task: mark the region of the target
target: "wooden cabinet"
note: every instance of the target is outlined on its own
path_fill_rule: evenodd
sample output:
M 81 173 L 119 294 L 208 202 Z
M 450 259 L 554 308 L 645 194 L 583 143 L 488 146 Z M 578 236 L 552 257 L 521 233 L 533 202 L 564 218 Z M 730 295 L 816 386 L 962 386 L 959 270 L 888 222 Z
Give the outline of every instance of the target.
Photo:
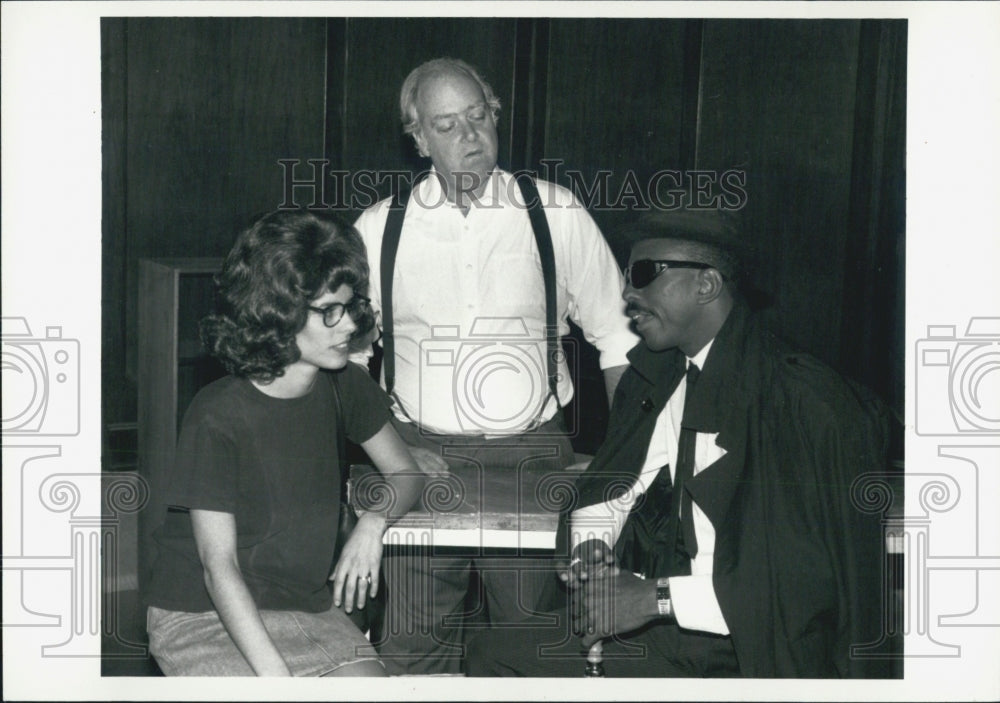
M 198 321 L 211 312 L 214 292 L 213 276 L 221 268 L 222 260 L 218 258 L 173 258 L 169 259 L 140 259 L 139 266 L 137 365 L 138 399 L 138 464 L 140 475 L 149 483 L 150 501 L 139 517 L 139 587 L 146 583 L 155 555 L 152 533 L 162 520 L 166 507 L 162 499 L 165 479 L 172 464 L 181 417 L 198 389 L 224 373 L 220 366 L 203 351 L 198 334 Z

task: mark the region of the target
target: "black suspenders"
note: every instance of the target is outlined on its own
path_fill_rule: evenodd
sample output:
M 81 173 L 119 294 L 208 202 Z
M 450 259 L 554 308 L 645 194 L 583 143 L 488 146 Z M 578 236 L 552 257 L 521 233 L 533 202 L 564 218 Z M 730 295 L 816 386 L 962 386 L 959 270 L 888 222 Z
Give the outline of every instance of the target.
M 399 191 L 393 196 L 386 222 L 383 237 L 381 251 L 380 281 L 381 289 L 383 366 L 386 392 L 392 396 L 394 385 L 395 361 L 392 304 L 393 275 L 395 266 L 395 260 L 401 234 L 404 217 L 411 190 L 407 188 Z M 426 174 L 422 174 L 411 186 L 416 188 Z
M 546 365 L 549 389 L 558 404 L 557 381 L 558 337 L 556 275 L 555 262 L 550 230 L 533 177 L 527 174 L 520 174 L 516 179 L 526 205 L 540 259 L 544 281 L 546 304 Z M 386 392 L 391 395 L 393 391 L 395 378 L 395 365 L 392 310 L 392 291 L 395 260 L 400 240 L 405 212 L 411 191 L 405 188 L 394 195 L 389 210 L 382 241 L 380 276 L 381 289 L 383 365 Z M 421 182 L 421 176 L 413 184 L 413 189 Z
M 557 299 L 555 262 L 551 234 L 535 183 L 534 178 L 527 174 L 521 174 L 516 179 L 526 204 L 540 258 L 543 275 L 546 300 L 546 365 L 549 390 L 560 406 L 557 389 L 557 364 L 559 340 L 557 321 Z

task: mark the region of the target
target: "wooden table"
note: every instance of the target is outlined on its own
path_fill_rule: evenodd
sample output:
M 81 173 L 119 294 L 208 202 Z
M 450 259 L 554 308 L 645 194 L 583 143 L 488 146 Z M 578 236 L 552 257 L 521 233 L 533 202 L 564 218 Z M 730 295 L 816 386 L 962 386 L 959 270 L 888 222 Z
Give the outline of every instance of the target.
M 454 469 L 450 475 L 428 479 L 422 498 L 422 506 L 406 515 L 386 531 L 383 544 L 396 555 L 429 560 L 422 577 L 402 572 L 392 573 L 391 560 L 385 568 L 387 583 L 397 578 L 425 578 L 424 582 L 411 581 L 412 587 L 428 593 L 434 588 L 430 575 L 439 556 L 443 559 L 442 568 L 451 569 L 448 554 L 435 552 L 438 547 L 483 548 L 499 548 L 515 550 L 554 550 L 559 511 L 572 503 L 578 471 L 543 472 L 526 469 L 515 471 L 478 471 L 471 469 Z M 892 632 L 902 632 L 904 596 L 911 596 L 913 589 L 903 594 L 899 578 L 889 577 L 890 572 L 899 574 L 906 549 L 900 515 L 902 510 L 902 473 L 890 486 L 894 505 L 884 519 L 886 546 L 884 556 L 884 616 L 894 623 Z M 407 631 L 427 638 L 428 643 L 439 644 L 425 623 L 412 620 L 412 612 L 388 608 L 383 625 L 384 633 Z M 358 507 L 371 506 L 371 489 L 378 484 L 379 476 L 372 467 L 352 467 L 352 494 Z M 880 651 L 886 647 L 895 653 L 896 639 L 885 639 L 866 648 Z M 448 656 L 461 656 L 461 650 L 457 648 Z
M 500 471 L 488 471 L 462 466 L 441 477 L 429 477 L 422 494 L 421 506 L 411 511 L 386 531 L 384 544 L 522 549 L 554 549 L 559 510 L 571 502 L 578 470 L 547 471 L 528 468 Z M 359 508 L 379 503 L 378 476 L 372 467 L 355 465 L 352 469 L 352 499 Z
M 459 467 L 447 475 L 428 479 L 423 494 L 421 507 L 413 510 L 387 530 L 383 543 L 395 545 L 524 549 L 554 549 L 559 510 L 572 502 L 579 470 L 542 471 L 529 468 L 501 471 L 486 471 Z M 895 497 L 886 527 L 886 554 L 903 554 L 902 528 L 894 524 L 902 513 L 902 472 L 891 487 Z M 373 467 L 355 464 L 352 468 L 355 504 L 361 507 L 371 504 L 369 494 L 378 482 L 378 475 Z

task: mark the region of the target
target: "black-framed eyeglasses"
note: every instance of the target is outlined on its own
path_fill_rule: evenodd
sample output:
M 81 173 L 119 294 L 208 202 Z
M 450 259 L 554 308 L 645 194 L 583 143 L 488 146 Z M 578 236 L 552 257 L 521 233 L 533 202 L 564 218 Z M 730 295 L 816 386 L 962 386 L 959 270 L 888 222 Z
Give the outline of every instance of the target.
M 626 284 L 636 289 L 644 288 L 665 270 L 685 268 L 692 269 L 702 269 L 713 268 L 708 263 L 678 260 L 657 260 L 643 259 L 634 262 L 623 270 Z
M 325 326 L 331 328 L 337 325 L 342 319 L 346 311 L 354 319 L 369 307 L 371 301 L 370 298 L 356 294 L 348 303 L 335 302 L 321 308 L 309 305 L 307 309 L 322 315 Z

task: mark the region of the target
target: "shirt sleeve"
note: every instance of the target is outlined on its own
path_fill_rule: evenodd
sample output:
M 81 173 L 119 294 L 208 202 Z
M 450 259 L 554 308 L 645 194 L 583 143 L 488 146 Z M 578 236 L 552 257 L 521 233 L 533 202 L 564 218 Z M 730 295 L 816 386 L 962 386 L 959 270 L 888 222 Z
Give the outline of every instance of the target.
M 342 394 L 342 402 L 345 418 L 345 431 L 349 440 L 359 444 L 365 442 L 377 433 L 390 419 L 390 409 L 391 402 L 388 396 L 371 378 L 366 370 L 354 364 L 349 363 L 339 373 L 338 379 Z
M 725 635 L 730 633 L 724 618 L 713 586 L 711 573 L 686 576 L 670 577 L 670 596 L 674 614 L 678 624 L 683 628 Z
M 670 578 L 671 601 L 678 624 L 685 628 L 724 635 L 729 635 L 729 630 L 722 613 L 712 579 L 716 534 L 714 526 L 695 501 L 692 505 L 692 514 L 699 547 L 697 555 L 691 560 L 691 575 Z M 718 433 L 704 433 L 698 432 L 695 448 L 695 459 L 696 473 L 722 458 L 727 452 L 717 444 Z
M 387 201 L 382 201 L 363 211 L 354 224 L 355 228 L 359 233 L 365 245 L 367 258 L 369 265 L 369 282 L 367 295 L 371 300 L 372 311 L 376 314 L 376 324 L 381 328 L 381 293 L 380 286 L 381 244 L 388 215 Z M 367 367 L 368 359 L 374 355 L 371 344 L 364 349 L 353 352 L 349 357 L 351 361 L 363 367 Z
M 589 540 L 596 539 L 603 541 L 608 547 L 614 547 L 629 512 L 616 510 L 611 502 L 607 502 L 583 507 L 572 512 L 570 523 L 570 555 L 581 544 Z
M 552 186 L 556 190 L 554 195 L 556 207 L 546 207 L 546 215 L 549 217 L 560 268 L 566 272 L 565 277 L 560 276 L 565 285 L 569 300 L 568 311 L 569 317 L 582 328 L 585 338 L 599 350 L 601 369 L 628 364 L 626 355 L 640 339 L 631 329 L 623 298 L 624 279 L 611 250 L 596 224 L 583 206 L 569 193 Z
M 239 460 L 234 439 L 212 416 L 194 409 L 186 415 L 183 422 L 167 497 L 167 504 L 185 508 L 235 513 L 237 504 L 239 480 L 238 472 Z

